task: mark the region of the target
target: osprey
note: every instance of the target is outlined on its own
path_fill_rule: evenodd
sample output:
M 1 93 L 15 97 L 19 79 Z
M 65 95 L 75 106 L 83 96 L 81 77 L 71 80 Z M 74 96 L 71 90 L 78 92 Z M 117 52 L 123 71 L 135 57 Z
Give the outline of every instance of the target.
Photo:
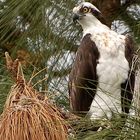
M 132 39 L 128 36 L 120 35 L 106 26 L 101 13 L 95 6 L 88 2 L 83 2 L 78 7 L 74 7 L 73 11 L 74 15 L 73 20 L 78 22 L 82 26 L 83 32 L 83 36 L 81 41 L 80 46 L 77 51 L 75 61 L 69 76 L 69 86 L 70 106 L 73 112 L 78 112 L 76 113 L 88 111 L 91 119 L 97 119 L 102 118 L 105 116 L 111 120 L 113 113 L 129 113 L 131 103 L 133 96 L 135 77 L 134 71 L 132 67 L 132 61 L 134 53 L 134 48 Z

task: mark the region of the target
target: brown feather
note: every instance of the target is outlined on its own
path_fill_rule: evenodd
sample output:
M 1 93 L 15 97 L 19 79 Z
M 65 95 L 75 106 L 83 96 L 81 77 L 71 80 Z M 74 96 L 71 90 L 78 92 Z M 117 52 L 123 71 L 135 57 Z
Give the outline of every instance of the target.
M 126 113 L 129 113 L 130 106 L 133 98 L 134 87 L 135 83 L 135 69 L 133 65 L 131 64 L 133 64 L 134 50 L 134 43 L 131 37 L 130 36 L 126 36 L 126 40 L 124 41 L 126 41 L 125 52 L 125 56 L 129 64 L 130 69 L 128 74 L 128 78 L 125 83 L 122 83 L 121 88 L 122 88 L 121 93 L 121 99 L 122 107 L 122 111 Z
M 99 52 L 97 48 L 95 43 L 90 39 L 91 34 L 87 34 L 83 38 L 79 48 L 78 49 L 75 61 L 70 74 L 69 79 L 69 90 L 70 102 L 70 106 L 73 112 L 80 113 L 84 111 L 89 111 L 90 106 L 94 97 L 96 89 L 98 82 L 98 78 L 96 72 L 96 66 L 98 62 L 99 56 Z

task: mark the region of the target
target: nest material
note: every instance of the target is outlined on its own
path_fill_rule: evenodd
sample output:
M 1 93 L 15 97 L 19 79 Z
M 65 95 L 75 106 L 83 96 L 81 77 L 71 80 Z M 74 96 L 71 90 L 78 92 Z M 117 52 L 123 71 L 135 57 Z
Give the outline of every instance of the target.
M 7 66 L 8 70 L 12 73 L 13 77 L 16 81 L 16 84 L 12 86 L 8 97 L 6 101 L 4 110 L 1 116 L 0 129 L 0 140 L 66 140 L 67 138 L 67 131 L 68 129 L 67 124 L 63 118 L 62 115 L 56 106 L 52 105 L 47 98 L 42 98 L 38 92 L 34 89 L 33 90 L 32 86 L 25 82 L 24 76 L 19 62 L 16 60 L 13 62 L 7 52 L 6 54 Z

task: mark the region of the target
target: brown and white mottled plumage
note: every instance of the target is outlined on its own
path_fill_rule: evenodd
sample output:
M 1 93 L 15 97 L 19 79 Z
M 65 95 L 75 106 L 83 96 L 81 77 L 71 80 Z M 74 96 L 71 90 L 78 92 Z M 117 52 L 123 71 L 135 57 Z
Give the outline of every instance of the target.
M 101 118 L 105 116 L 108 118 L 112 118 L 112 112 L 117 113 L 123 113 L 121 112 L 129 113 L 129 110 L 133 96 L 134 87 L 135 75 L 134 71 L 132 67 L 132 61 L 134 53 L 134 47 L 131 39 L 127 36 L 120 35 L 113 31 L 102 23 L 100 22 L 98 17 L 101 17 L 101 12 L 92 4 L 87 2 L 83 2 L 78 6 L 73 9 L 74 14 L 74 19 L 82 26 L 83 32 L 83 37 L 80 46 L 77 51 L 75 61 L 72 68 L 69 78 L 69 86 L 70 104 L 72 111 L 77 112 L 89 111 L 88 113 L 91 119 L 96 119 Z

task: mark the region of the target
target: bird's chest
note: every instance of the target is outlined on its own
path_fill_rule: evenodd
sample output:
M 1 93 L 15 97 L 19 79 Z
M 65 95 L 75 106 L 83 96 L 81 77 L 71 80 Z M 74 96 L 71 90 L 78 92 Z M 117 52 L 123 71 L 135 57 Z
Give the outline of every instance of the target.
M 103 57 L 99 58 L 99 62 L 96 68 L 99 81 L 99 84 L 101 88 L 106 89 L 108 84 L 109 90 L 111 86 L 112 87 L 119 88 L 122 82 L 123 84 L 128 77 L 129 66 L 127 60 L 126 61 L 125 57 L 119 56 L 118 57 L 105 59 Z M 107 90 L 108 92 L 108 89 Z
M 124 39 L 118 36 L 115 36 L 108 34 L 104 35 L 96 35 L 91 38 L 95 40 L 94 41 L 97 47 L 100 54 L 100 56 L 98 62 L 99 62 L 96 68 L 98 77 L 99 87 L 107 91 L 109 91 L 113 89 L 115 90 L 115 89 L 120 87 L 121 83 L 125 82 L 125 81 L 127 78 L 128 77 L 129 65 L 125 57 L 125 44 Z

